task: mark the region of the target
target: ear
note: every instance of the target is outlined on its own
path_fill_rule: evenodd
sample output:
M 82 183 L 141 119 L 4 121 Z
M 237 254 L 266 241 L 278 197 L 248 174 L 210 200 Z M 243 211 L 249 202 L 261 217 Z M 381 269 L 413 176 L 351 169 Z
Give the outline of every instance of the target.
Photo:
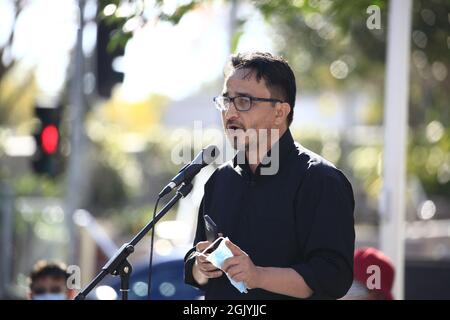
M 281 103 L 277 103 L 275 106 L 275 124 L 279 126 L 283 124 L 283 123 L 287 123 L 287 118 L 291 110 L 289 103 L 285 102 Z

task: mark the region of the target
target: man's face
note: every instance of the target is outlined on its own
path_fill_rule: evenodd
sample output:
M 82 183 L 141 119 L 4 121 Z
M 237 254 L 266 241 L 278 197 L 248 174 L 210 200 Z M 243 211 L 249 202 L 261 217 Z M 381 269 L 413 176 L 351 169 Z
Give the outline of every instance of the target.
M 276 109 L 272 102 L 266 102 L 254 101 L 249 111 L 238 111 L 232 103 L 227 111 L 222 112 L 222 120 L 227 137 L 236 149 L 248 148 L 248 146 L 257 143 L 256 138 L 262 131 L 271 131 L 269 129 L 279 129 L 276 119 Z M 222 95 L 227 96 L 232 98 L 238 96 L 247 96 L 261 98 L 273 98 L 263 78 L 258 82 L 256 78 L 256 72 L 252 72 L 248 69 L 238 69 L 233 71 L 225 80 L 224 87 Z M 235 141 L 245 141 L 245 144 L 238 143 Z M 266 132 L 268 135 L 270 138 L 270 132 Z
M 31 288 L 31 292 L 30 297 L 32 299 L 50 299 L 54 300 L 59 299 L 65 299 L 69 298 L 69 292 L 66 285 L 66 278 L 58 278 L 47 276 L 36 279 Z

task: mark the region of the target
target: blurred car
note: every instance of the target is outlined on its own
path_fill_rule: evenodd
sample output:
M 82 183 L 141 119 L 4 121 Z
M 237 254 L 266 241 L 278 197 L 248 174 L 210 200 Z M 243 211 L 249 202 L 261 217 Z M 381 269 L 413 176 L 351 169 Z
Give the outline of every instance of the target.
M 152 276 L 151 300 L 198 300 L 203 298 L 203 292 L 195 288 L 184 283 L 184 261 L 183 259 L 185 251 L 181 251 L 177 254 L 172 254 L 168 256 L 159 256 L 155 254 L 153 262 Z M 148 264 L 148 258 L 147 260 L 132 264 L 133 270 L 130 278 L 128 299 L 133 300 L 147 300 Z M 121 299 L 120 284 L 120 277 L 107 276 L 105 280 L 88 296 L 89 299 L 110 300 Z

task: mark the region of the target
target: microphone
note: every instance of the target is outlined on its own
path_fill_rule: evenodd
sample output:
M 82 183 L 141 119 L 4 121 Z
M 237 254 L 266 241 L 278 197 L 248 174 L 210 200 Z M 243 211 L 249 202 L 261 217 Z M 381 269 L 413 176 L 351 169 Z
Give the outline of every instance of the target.
M 198 174 L 202 168 L 208 165 L 214 161 L 218 157 L 220 152 L 218 148 L 213 145 L 209 145 L 201 150 L 190 164 L 188 164 L 182 168 L 178 174 L 173 178 L 170 183 L 165 186 L 159 194 L 160 198 L 168 194 L 175 188 L 184 182 L 192 180 L 194 176 Z

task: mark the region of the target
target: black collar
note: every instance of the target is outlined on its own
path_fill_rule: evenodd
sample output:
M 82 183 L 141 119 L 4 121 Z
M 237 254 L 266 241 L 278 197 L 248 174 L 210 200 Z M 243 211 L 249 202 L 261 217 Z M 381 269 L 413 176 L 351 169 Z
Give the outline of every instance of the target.
M 293 139 L 292 135 L 289 128 L 281 137 L 272 147 L 267 153 L 262 162 L 258 166 L 255 173 L 252 172 L 249 165 L 244 151 L 238 151 L 233 160 L 233 167 L 240 175 L 245 176 L 251 179 L 255 179 L 265 175 L 261 175 L 261 168 L 268 168 L 272 165 L 271 161 L 277 161 L 277 158 L 272 159 L 271 156 L 273 152 L 278 152 L 279 156 L 278 160 L 279 162 L 278 167 L 278 171 L 281 170 L 291 152 L 296 149 L 295 143 Z

